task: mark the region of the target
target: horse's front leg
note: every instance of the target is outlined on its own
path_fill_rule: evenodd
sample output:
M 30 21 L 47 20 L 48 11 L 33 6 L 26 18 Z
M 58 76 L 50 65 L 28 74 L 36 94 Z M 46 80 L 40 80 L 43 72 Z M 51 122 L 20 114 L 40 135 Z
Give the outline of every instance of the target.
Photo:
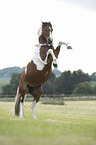
M 62 45 L 68 46 L 69 44 L 70 43 L 66 43 L 61 41 L 59 43 L 60 47 Z
M 61 41 L 59 42 L 59 46 L 63 45 L 67 46 L 67 49 L 72 49 L 71 45 L 70 47 L 69 44 L 70 43 L 66 43 Z
M 37 119 L 36 115 L 35 114 L 35 109 L 36 101 L 37 100 L 33 101 L 32 106 L 33 115 L 33 119 Z
M 33 118 L 33 119 L 37 119 L 36 115 L 35 114 L 35 108 L 36 104 L 39 100 L 43 90 L 41 85 L 39 86 L 32 88 L 34 87 L 31 88 L 30 86 L 30 91 L 29 92 L 34 98 L 34 100 L 32 104 Z

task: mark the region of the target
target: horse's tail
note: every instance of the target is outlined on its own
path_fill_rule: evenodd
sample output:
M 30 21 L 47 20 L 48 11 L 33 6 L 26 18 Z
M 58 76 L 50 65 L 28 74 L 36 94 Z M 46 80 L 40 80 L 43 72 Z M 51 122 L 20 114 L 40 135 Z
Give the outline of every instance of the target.
M 19 116 L 20 108 L 20 95 L 18 89 L 20 88 L 18 87 L 16 96 L 15 101 L 15 115 L 18 116 Z

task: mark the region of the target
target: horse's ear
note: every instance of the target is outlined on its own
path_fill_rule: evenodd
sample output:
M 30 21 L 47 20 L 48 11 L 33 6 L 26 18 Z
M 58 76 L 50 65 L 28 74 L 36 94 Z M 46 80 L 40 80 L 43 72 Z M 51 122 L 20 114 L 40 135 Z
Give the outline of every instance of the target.
M 43 22 L 41 20 L 41 26 L 43 26 Z
M 45 23 L 41 21 L 42 24 L 41 25 L 42 29 Z
M 46 24 L 44 23 L 46 22 L 42 22 L 41 20 L 42 25 Z

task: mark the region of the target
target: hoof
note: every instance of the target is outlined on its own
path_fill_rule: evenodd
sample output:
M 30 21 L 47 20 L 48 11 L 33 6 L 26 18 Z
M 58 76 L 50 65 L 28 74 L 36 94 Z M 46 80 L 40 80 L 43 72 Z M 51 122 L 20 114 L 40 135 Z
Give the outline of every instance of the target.
M 32 116 L 34 117 L 32 118 L 37 120 L 37 117 L 36 116 Z
M 53 63 L 53 66 L 56 67 L 57 67 L 57 64 Z
M 72 47 L 71 46 L 67 46 L 67 49 L 72 49 Z
M 18 117 L 23 118 L 23 115 L 22 114 Z

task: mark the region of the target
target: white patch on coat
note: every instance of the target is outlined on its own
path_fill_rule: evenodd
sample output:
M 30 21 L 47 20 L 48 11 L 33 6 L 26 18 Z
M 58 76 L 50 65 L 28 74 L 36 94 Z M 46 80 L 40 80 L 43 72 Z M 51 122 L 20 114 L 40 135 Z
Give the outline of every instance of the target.
M 40 56 L 40 46 L 37 46 L 34 53 L 32 60 L 36 66 L 37 68 L 37 70 L 43 70 L 44 66 L 48 63 L 44 61 L 43 61 Z
M 23 118 L 23 104 L 24 103 L 20 102 L 20 118 Z
M 49 54 L 51 54 L 53 58 L 53 62 L 54 61 L 58 58 L 56 58 L 54 53 L 52 49 L 49 49 L 47 52 L 47 58 Z
M 36 99 L 32 104 L 33 117 L 33 119 L 37 119 L 36 114 L 35 116 L 35 111 Z
M 51 54 L 53 58 L 53 61 L 56 61 L 57 58 L 56 58 L 54 53 L 52 49 L 49 49 L 47 52 L 45 60 L 43 61 L 40 56 L 40 51 L 41 43 L 40 45 L 36 45 L 36 47 L 32 60 L 36 66 L 37 70 L 38 70 L 42 71 L 45 65 L 47 65 L 47 63 L 48 55 Z
M 25 69 L 25 74 L 27 74 L 27 66 Z

